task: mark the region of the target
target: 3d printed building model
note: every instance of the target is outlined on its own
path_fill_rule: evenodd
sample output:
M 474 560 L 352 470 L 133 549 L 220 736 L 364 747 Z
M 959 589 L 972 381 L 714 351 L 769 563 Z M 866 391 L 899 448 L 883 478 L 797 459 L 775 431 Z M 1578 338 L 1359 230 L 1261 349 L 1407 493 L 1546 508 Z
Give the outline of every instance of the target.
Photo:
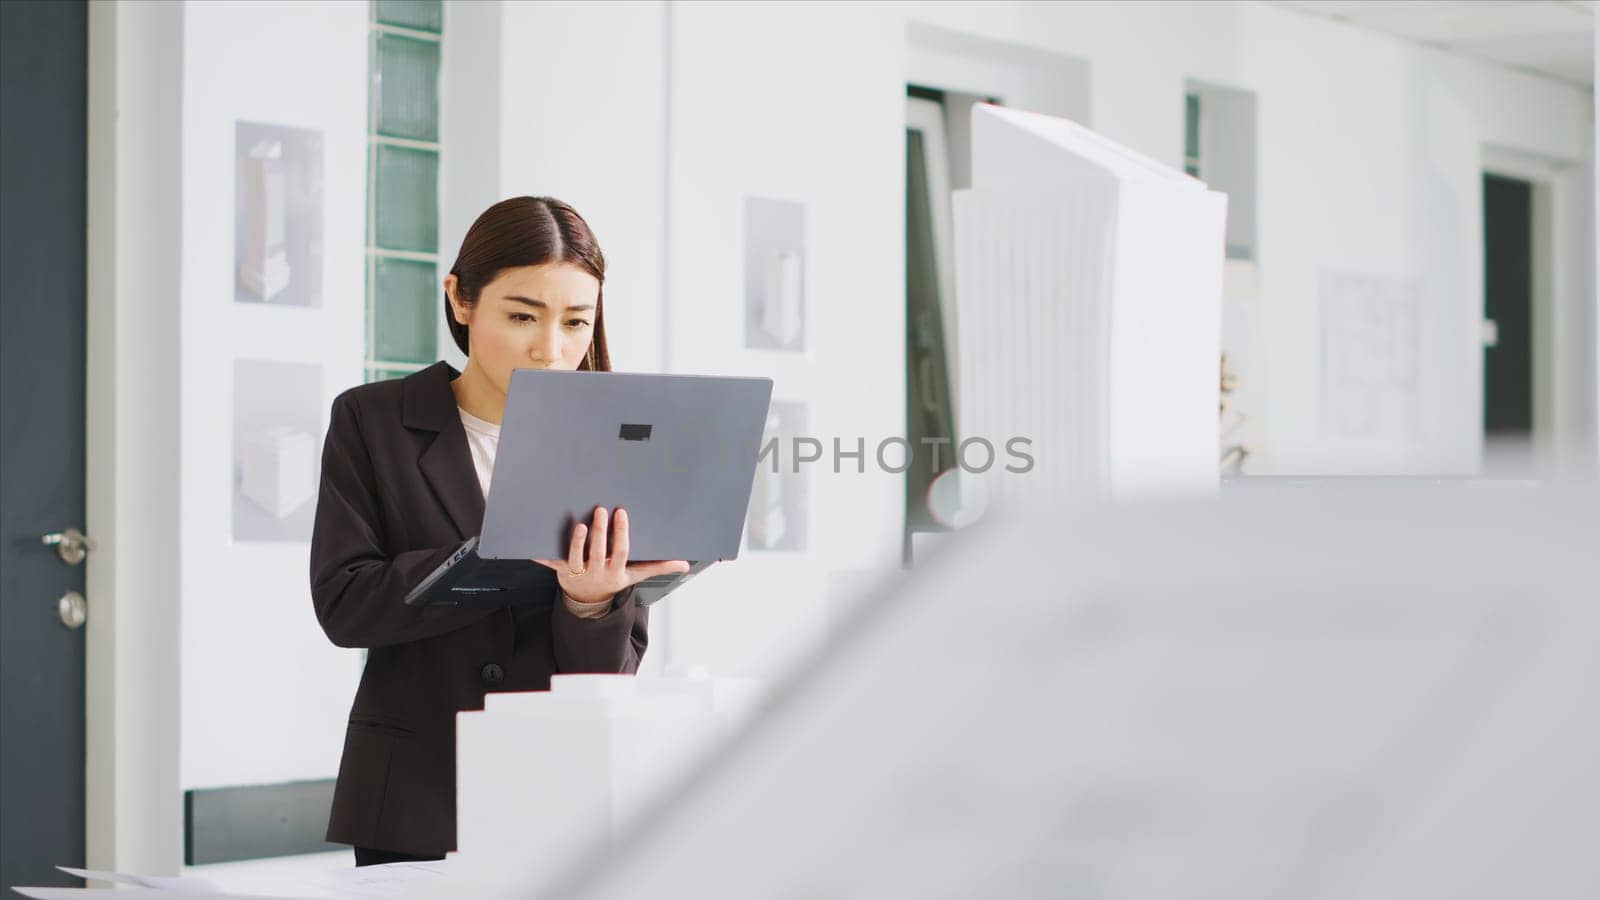
M 286 252 L 286 176 L 282 165 L 283 147 L 279 140 L 264 140 L 253 146 L 244 162 L 243 216 L 245 233 L 238 275 L 240 285 L 265 303 L 288 287 L 291 273 Z
M 792 250 L 780 250 L 768 259 L 762 308 L 762 328 L 781 345 L 786 347 L 792 345 L 799 336 L 802 322 L 802 259 L 799 253 Z

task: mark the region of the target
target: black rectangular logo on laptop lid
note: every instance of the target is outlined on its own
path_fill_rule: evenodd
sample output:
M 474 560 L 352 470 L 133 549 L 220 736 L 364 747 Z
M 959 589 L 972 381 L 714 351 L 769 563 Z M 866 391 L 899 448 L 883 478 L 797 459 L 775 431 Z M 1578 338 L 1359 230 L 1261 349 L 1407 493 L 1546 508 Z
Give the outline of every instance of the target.
M 622 423 L 620 430 L 619 439 L 626 441 L 649 441 L 653 427 L 649 424 L 636 424 Z

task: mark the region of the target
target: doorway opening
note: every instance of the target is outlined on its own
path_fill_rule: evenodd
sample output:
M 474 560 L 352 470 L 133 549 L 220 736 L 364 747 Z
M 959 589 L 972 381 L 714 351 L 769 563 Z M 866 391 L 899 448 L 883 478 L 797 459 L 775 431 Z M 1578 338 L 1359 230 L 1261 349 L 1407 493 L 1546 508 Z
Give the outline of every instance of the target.
M 934 483 L 953 462 L 950 450 L 955 444 L 951 362 L 954 328 L 952 223 L 951 219 L 952 152 L 962 153 L 966 147 L 953 147 L 947 131 L 947 104 L 957 103 L 965 112 L 978 97 L 949 97 L 942 91 L 909 85 L 907 95 L 906 158 L 906 438 L 912 450 L 906 474 L 902 564 L 912 562 L 913 534 L 948 530 L 929 506 Z M 930 443 L 947 448 L 939 467 L 929 453 L 916 452 Z
M 1535 425 L 1536 321 L 1534 295 L 1534 185 L 1529 181 L 1487 172 L 1483 177 L 1484 292 L 1482 417 L 1485 446 L 1495 464 L 1528 464 Z

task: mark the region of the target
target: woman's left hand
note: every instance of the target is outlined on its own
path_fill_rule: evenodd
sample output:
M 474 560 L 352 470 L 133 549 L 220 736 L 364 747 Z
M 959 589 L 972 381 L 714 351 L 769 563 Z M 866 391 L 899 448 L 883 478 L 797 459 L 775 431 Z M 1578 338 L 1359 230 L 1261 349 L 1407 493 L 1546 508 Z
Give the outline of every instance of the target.
M 533 560 L 556 572 L 561 588 L 571 600 L 581 603 L 595 603 L 611 599 L 616 593 L 650 577 L 673 573 L 685 573 L 690 569 L 687 561 L 677 560 L 628 564 L 629 542 L 628 522 L 625 510 L 618 508 L 612 517 L 605 507 L 596 507 L 591 525 L 575 524 L 566 560 Z M 611 555 L 607 558 L 608 530 L 613 530 Z M 586 535 L 588 546 L 587 559 L 584 552 Z

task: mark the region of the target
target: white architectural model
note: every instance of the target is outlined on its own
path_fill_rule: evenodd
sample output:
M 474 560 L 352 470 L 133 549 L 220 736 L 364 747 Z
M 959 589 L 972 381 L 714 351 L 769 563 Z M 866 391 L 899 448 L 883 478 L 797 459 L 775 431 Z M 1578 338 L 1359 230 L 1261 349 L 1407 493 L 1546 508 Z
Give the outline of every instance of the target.
M 285 518 L 315 497 L 319 476 L 316 439 L 311 433 L 288 426 L 277 426 L 244 433 L 237 455 L 242 472 L 239 493 L 277 519 Z
M 765 274 L 762 307 L 762 327 L 780 346 L 789 347 L 799 337 L 802 323 L 802 257 L 797 251 L 784 249 L 776 251 L 768 260 Z
M 287 178 L 282 166 L 283 146 L 279 140 L 262 140 L 251 149 L 244 164 L 243 218 L 245 231 L 242 258 L 239 262 L 238 278 L 241 285 L 263 302 L 270 301 L 289 284 L 291 272 L 286 253 Z
M 489 693 L 484 710 L 457 714 L 457 854 L 453 856 L 449 882 L 426 886 L 441 896 L 525 897 L 537 886 L 531 882 L 560 875 L 599 838 L 642 813 L 710 748 L 732 736 L 759 699 L 759 682 L 740 679 L 634 677 L 627 675 L 556 675 L 549 692 Z
M 751 499 L 748 515 L 751 543 L 759 548 L 772 548 L 778 546 L 786 534 L 787 518 L 785 514 L 782 473 L 775 471 L 776 465 L 763 461 L 758 464 L 753 479 Z M 782 422 L 778 410 L 769 410 L 762 446 L 782 433 Z
M 1022 475 L 999 466 L 976 478 L 964 478 L 963 494 L 1016 499 L 1056 490 L 1077 497 L 1214 490 L 1218 480 L 1217 456 L 1221 295 L 1226 197 L 1177 170 L 1158 164 L 1068 120 L 978 104 L 972 111 L 973 188 L 954 194 L 959 361 L 958 440 L 984 438 L 997 447 L 1015 437 L 1029 438 L 1036 468 Z

